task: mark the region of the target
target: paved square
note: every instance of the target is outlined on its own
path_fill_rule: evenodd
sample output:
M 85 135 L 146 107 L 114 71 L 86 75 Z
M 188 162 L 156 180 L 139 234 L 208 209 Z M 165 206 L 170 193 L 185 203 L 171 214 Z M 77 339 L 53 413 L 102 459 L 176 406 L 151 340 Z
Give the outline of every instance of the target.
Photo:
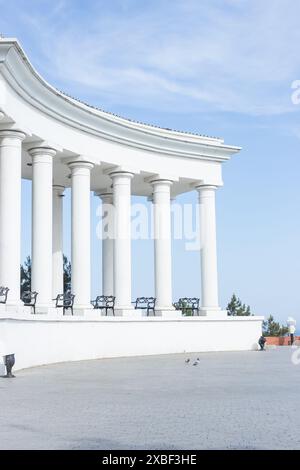
M 265 352 L 211 353 L 198 354 L 113 359 L 61 364 L 30 369 L 18 372 L 15 380 L 0 379 L 1 412 L 0 417 L 0 449 L 300 449 L 300 412 L 299 408 L 300 384 L 300 366 L 292 365 L 291 356 L 294 350 L 289 347 Z M 187 357 L 200 359 L 198 366 L 184 363 Z

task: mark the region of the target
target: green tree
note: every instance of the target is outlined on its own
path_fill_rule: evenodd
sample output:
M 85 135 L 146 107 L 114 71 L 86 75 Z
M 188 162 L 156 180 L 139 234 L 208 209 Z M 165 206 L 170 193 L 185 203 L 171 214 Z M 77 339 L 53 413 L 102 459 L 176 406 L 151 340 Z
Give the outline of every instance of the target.
M 263 322 L 263 335 L 266 336 L 277 337 L 281 336 L 285 336 L 288 332 L 288 327 L 281 325 L 277 322 L 275 322 L 274 318 L 271 314 L 267 320 Z
M 180 300 L 177 305 L 178 305 L 178 309 L 184 309 L 183 311 L 185 316 L 192 316 L 193 314 L 192 309 L 188 308 L 189 305 L 187 301 L 181 300 Z
M 241 302 L 241 300 L 234 294 L 233 294 L 231 299 L 227 306 L 227 312 L 229 316 L 249 316 L 251 315 L 250 306 L 247 306 Z
M 68 259 L 64 254 L 63 258 L 63 262 L 64 278 L 64 292 L 67 292 L 71 290 L 71 263 Z
M 24 293 L 24 292 L 32 290 L 31 289 L 31 260 L 30 256 L 27 256 L 26 261 L 25 259 L 24 265 L 21 265 L 21 297 Z
M 31 257 L 27 255 L 26 261 L 25 259 L 24 265 L 21 265 L 21 297 L 25 291 L 31 291 Z M 64 285 L 64 292 L 71 291 L 71 263 L 65 255 L 63 257 Z

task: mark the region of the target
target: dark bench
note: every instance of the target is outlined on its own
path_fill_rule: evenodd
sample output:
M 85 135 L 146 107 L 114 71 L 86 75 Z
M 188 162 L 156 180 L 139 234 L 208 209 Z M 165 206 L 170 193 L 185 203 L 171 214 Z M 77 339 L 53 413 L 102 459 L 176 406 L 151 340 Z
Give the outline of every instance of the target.
M 192 315 L 192 316 L 197 315 L 199 315 L 199 307 L 200 299 L 198 298 L 180 298 L 177 303 L 173 304 L 176 310 L 181 310 L 183 314 L 187 316 Z
M 0 303 L 2 304 L 6 304 L 7 300 L 7 299 L 9 288 L 1 286 L 0 289 Z
M 28 306 L 32 308 L 33 309 L 33 313 L 35 314 L 36 302 L 38 294 L 37 292 L 25 291 L 22 296 L 22 300 L 24 304 L 24 306 Z
M 56 301 L 56 303 L 55 307 L 58 308 L 63 308 L 63 315 L 65 315 L 65 311 L 69 309 L 71 310 L 71 315 L 73 315 L 73 311 L 74 301 L 75 295 L 70 293 L 65 293 L 63 294 L 58 294 L 56 298 L 54 299 L 52 299 Z
M 115 303 L 115 297 L 113 296 L 108 296 L 100 295 L 102 296 L 97 296 L 95 300 L 91 301 L 91 302 L 95 309 L 105 310 L 105 314 L 107 317 L 108 313 L 108 310 L 112 310 L 113 315 L 115 315 L 114 309 Z
M 135 305 L 135 309 L 138 309 L 147 310 L 147 316 L 149 316 L 149 315 L 152 310 L 154 316 L 155 314 L 155 308 L 156 298 L 152 297 L 140 297 L 139 299 L 138 297 L 134 303 Z

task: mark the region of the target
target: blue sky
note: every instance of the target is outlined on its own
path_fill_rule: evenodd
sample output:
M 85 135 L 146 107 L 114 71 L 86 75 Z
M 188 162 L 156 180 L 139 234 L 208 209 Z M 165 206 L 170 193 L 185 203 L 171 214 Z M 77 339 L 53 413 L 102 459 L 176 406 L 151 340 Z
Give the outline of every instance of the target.
M 283 322 L 290 314 L 299 318 L 300 243 L 300 194 L 299 187 L 300 165 L 300 105 L 292 104 L 292 82 L 300 78 L 299 29 L 300 3 L 290 0 L 149 0 L 80 1 L 76 0 L 50 1 L 46 0 L 0 0 L 0 30 L 5 36 L 18 38 L 36 69 L 53 85 L 69 94 L 109 111 L 134 119 L 176 129 L 223 137 L 227 143 L 242 146 L 244 150 L 224 166 L 224 187 L 217 192 L 217 213 L 220 288 L 221 303 L 225 307 L 233 290 L 259 314 L 273 314 Z M 173 246 L 174 260 L 174 298 L 184 295 L 197 295 L 199 291 L 199 259 L 197 253 L 184 251 L 184 242 L 176 241 Z M 133 251 L 133 295 L 152 294 L 153 284 L 152 242 L 134 242 Z M 97 200 L 93 198 L 92 206 L 93 224 L 93 294 L 100 289 L 99 267 L 101 254 L 95 234 Z M 30 251 L 30 186 L 23 183 L 23 204 L 26 211 L 23 227 L 23 258 Z M 68 193 L 65 202 L 65 251 L 69 254 L 69 197 Z M 182 202 L 196 202 L 196 194 L 192 193 L 179 197 Z

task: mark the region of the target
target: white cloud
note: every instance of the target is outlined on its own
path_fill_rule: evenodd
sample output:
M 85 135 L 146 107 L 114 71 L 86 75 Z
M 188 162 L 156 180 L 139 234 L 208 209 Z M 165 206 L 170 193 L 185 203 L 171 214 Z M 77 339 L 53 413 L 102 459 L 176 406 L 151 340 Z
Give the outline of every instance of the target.
M 298 22 L 300 15 L 300 3 L 288 0 L 173 0 L 171 9 L 169 0 L 152 0 L 144 4 L 135 0 L 116 1 L 113 7 L 102 1 L 89 3 L 80 10 L 74 7 L 74 3 L 66 0 L 50 6 L 47 15 L 33 9 L 27 14 L 22 13 L 22 21 L 31 25 L 38 40 L 44 59 L 43 68 L 52 79 L 57 79 L 67 92 L 72 86 L 72 91 L 91 96 L 100 101 L 102 97 L 124 104 L 138 105 L 142 101 L 145 106 L 171 110 L 180 108 L 193 111 L 230 111 L 251 114 L 277 114 L 294 111 L 290 98 L 290 86 L 292 81 L 300 77 L 300 56 L 298 52 L 300 33 Z

